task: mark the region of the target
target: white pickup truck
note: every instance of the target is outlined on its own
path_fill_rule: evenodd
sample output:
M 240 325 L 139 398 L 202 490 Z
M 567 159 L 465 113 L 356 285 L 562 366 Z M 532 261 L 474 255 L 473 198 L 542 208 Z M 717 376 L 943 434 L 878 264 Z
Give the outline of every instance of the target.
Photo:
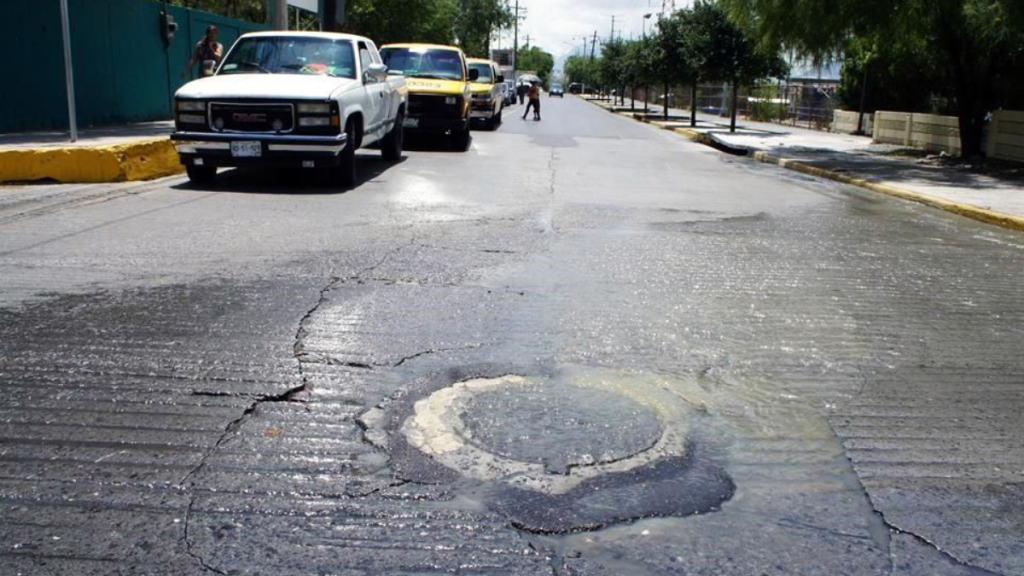
M 409 94 L 402 76 L 389 76 L 374 43 L 367 38 L 345 34 L 272 31 L 248 34 L 239 38 L 226 55 L 214 76 L 194 81 L 182 87 L 175 95 L 175 132 L 171 137 L 191 180 L 204 185 L 213 182 L 219 167 L 263 166 L 330 169 L 338 184 L 351 188 L 356 182 L 355 150 L 376 143 L 387 161 L 398 161 L 402 155 L 403 123 Z

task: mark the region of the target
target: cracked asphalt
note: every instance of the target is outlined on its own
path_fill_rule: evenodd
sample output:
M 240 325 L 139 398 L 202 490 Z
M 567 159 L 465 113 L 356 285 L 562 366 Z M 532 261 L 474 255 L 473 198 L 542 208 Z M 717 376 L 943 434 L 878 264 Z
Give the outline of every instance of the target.
M 421 140 L 393 167 L 371 151 L 360 153 L 361 186 L 341 194 L 310 173 L 223 172 L 217 186 L 201 190 L 178 178 L 136 184 L 0 186 L 0 574 L 635 575 L 1024 575 L 1024 237 L 948 214 L 735 158 L 569 99 L 545 101 L 545 122 L 523 122 L 512 114 L 497 132 L 476 132 L 471 152 L 458 154 Z M 522 510 L 499 480 L 484 480 L 453 469 L 429 479 L 396 468 L 393 450 L 410 450 L 400 419 L 430 393 L 471 377 L 523 374 L 630 395 L 654 393 L 686 407 L 698 459 L 735 493 L 707 493 L 703 480 L 654 486 L 645 477 L 598 476 L 591 491 L 575 489 L 549 501 L 596 510 L 613 521 L 576 531 L 544 528 L 558 508 L 534 509 L 538 528 L 512 520 Z M 530 414 L 505 412 L 499 390 L 458 417 L 495 409 L 474 423 L 479 436 L 529 454 Z M 637 419 L 643 439 L 615 446 L 649 446 L 657 429 L 648 410 L 618 399 L 593 412 Z M 512 397 L 510 406 L 543 406 L 543 397 Z M 546 439 L 577 464 L 591 457 Z M 717 503 L 693 512 L 679 507 L 693 498 Z M 523 420 L 521 432 L 479 427 L 510 426 L 511 413 Z M 600 419 L 580 417 L 576 422 L 601 435 Z M 555 406 L 539 423 L 567 415 L 569 408 Z M 567 405 L 585 393 L 562 388 Z

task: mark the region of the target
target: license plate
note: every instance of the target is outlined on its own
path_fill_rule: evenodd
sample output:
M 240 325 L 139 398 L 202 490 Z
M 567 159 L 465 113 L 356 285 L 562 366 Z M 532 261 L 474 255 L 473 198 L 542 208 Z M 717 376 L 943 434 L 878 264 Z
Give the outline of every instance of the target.
M 409 128 L 418 128 L 419 124 L 419 118 L 405 118 L 403 124 L 404 127 Z
M 236 141 L 231 143 L 231 153 L 233 157 L 262 157 L 262 144 L 258 141 Z

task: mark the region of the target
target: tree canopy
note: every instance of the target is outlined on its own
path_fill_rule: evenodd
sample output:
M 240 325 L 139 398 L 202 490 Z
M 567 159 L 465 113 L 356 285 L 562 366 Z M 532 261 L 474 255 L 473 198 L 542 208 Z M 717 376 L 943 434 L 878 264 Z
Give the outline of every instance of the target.
M 488 55 L 490 39 L 494 32 L 508 28 L 514 21 L 507 0 L 347 0 L 347 17 L 344 31 L 356 33 L 369 37 L 379 44 L 402 41 L 417 41 L 459 45 L 469 54 L 482 57 Z M 256 22 L 263 22 L 267 20 L 266 0 L 169 0 L 174 4 Z
M 837 56 L 851 39 L 875 39 L 881 45 L 917 44 L 926 46 L 936 56 L 935 64 L 941 75 L 938 84 L 919 87 L 923 91 L 933 90 L 953 100 L 960 122 L 961 144 L 964 156 L 979 155 L 986 113 L 1001 105 L 1014 88 L 1012 78 L 1018 77 L 1024 67 L 1024 11 L 1019 0 L 826 0 L 719 0 L 735 21 L 755 34 L 765 49 L 778 49 L 784 45 L 821 60 Z
M 554 59 L 553 55 L 536 46 L 529 47 L 520 49 L 516 67 L 520 72 L 525 71 L 534 71 L 541 79 L 542 84 L 546 87 L 549 86 L 552 71 L 554 67 Z

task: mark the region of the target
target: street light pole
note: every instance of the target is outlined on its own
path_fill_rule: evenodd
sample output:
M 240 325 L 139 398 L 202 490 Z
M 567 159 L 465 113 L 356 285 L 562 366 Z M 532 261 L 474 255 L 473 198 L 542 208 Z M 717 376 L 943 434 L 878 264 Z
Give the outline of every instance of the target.
M 73 70 L 71 50 L 69 24 L 69 16 L 67 0 L 60 0 L 60 6 L 64 54 L 66 81 L 66 89 L 67 95 L 70 132 L 70 141 L 73 143 L 77 141 L 78 137 L 77 119 L 75 97 Z

